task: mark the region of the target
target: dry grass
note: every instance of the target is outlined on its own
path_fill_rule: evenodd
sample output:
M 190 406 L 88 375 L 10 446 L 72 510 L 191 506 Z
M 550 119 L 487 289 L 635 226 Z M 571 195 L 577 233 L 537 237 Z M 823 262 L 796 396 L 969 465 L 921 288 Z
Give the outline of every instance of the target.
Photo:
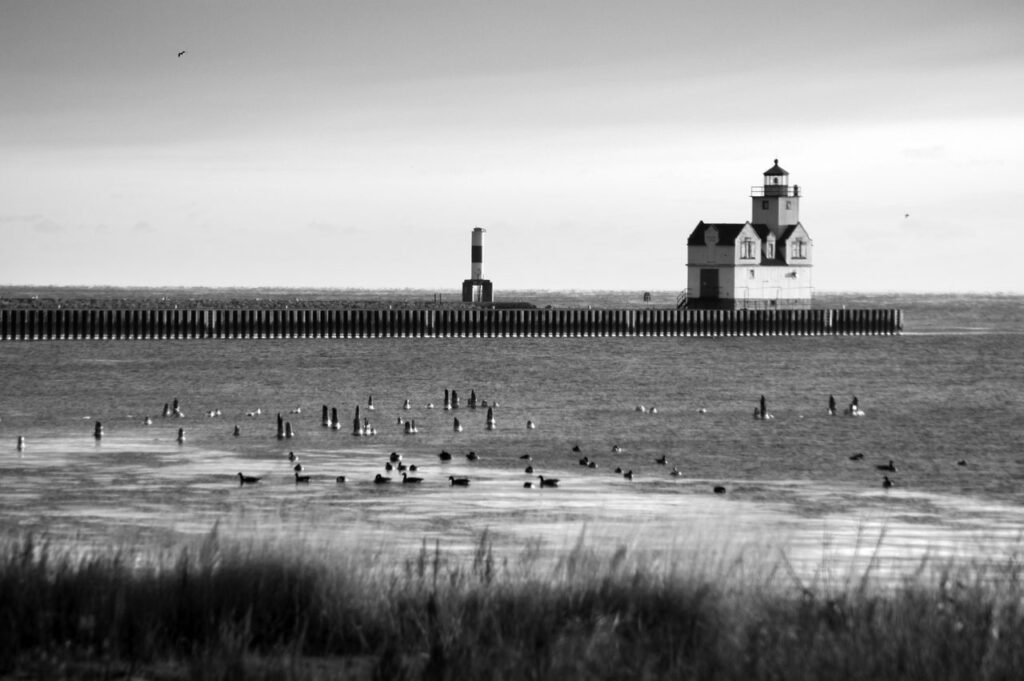
M 217 530 L 172 556 L 146 556 L 125 551 L 83 556 L 24 537 L 0 547 L 0 675 L 22 678 L 279 679 L 373 678 L 476 679 L 1017 679 L 1024 668 L 1024 635 L 1020 561 L 983 569 L 922 566 L 928 575 L 895 588 L 877 589 L 868 578 L 837 587 L 802 584 L 787 568 L 783 558 L 766 570 L 750 570 L 736 564 L 695 566 L 655 561 L 620 549 L 607 555 L 590 550 L 583 540 L 551 564 L 527 552 L 523 560 L 498 559 L 486 534 L 468 560 L 425 544 L 418 555 L 396 562 L 385 551 L 353 547 L 347 552 L 223 541 Z

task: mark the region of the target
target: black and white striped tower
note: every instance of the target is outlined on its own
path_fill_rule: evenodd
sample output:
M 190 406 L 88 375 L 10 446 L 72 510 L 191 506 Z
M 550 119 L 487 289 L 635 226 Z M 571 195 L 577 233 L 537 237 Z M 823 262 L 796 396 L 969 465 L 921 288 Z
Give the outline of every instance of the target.
M 471 277 L 463 282 L 462 294 L 462 301 L 480 303 L 493 302 L 493 287 L 491 282 L 483 278 L 483 246 L 485 229 L 476 226 L 472 233 L 471 258 Z
M 472 233 L 471 260 L 471 280 L 483 280 L 483 245 L 485 230 L 476 226 Z

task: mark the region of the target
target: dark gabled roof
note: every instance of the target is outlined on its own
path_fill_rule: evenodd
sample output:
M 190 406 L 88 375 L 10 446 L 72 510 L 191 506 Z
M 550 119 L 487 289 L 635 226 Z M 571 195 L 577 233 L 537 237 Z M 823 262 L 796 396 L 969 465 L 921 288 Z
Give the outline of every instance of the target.
M 749 224 L 755 231 L 762 242 L 766 240 L 771 231 L 766 225 L 746 223 L 706 223 L 702 221 L 695 228 L 688 237 L 687 246 L 701 246 L 705 245 L 704 235 L 707 229 L 713 227 L 717 229 L 719 234 L 718 245 L 728 246 L 735 245 L 736 239 L 742 230 Z
M 773 167 L 768 170 L 763 174 L 766 176 L 787 176 L 790 174 L 778 165 L 778 159 L 774 159 L 774 163 Z
M 737 236 L 748 223 L 704 223 L 702 220 L 691 233 L 688 239 L 687 246 L 701 246 L 705 245 L 704 233 L 710 228 L 716 228 L 719 234 L 718 245 L 733 245 Z

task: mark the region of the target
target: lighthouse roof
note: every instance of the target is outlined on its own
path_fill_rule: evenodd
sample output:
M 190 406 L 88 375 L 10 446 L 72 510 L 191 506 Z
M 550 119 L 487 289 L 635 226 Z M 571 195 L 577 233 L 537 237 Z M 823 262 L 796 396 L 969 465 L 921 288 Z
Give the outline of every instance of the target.
M 687 241 L 687 246 L 705 246 L 705 239 L 704 235 L 707 230 L 713 228 L 718 232 L 718 244 L 723 246 L 734 245 L 737 238 L 746 226 L 750 225 L 762 240 L 770 234 L 770 230 L 766 225 L 746 223 L 706 223 L 701 221 L 690 234 Z
M 702 220 L 694 229 L 690 235 L 687 242 L 688 246 L 703 246 L 705 243 L 704 233 L 710 229 L 715 229 L 718 233 L 718 243 L 724 245 L 729 245 L 735 243 L 735 240 L 739 233 L 745 225 L 745 223 L 704 223 Z
M 771 168 L 764 172 L 764 176 L 787 176 L 790 174 L 778 165 L 778 159 L 774 159 L 774 164 Z

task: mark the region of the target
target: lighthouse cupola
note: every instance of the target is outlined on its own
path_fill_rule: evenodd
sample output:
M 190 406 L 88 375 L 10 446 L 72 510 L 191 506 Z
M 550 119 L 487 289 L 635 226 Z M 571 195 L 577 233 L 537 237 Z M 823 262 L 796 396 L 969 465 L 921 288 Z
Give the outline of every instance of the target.
M 765 225 L 778 237 L 782 236 L 784 229 L 799 222 L 799 207 L 800 191 L 797 185 L 789 187 L 789 173 L 779 166 L 778 159 L 774 159 L 774 165 L 763 173 L 763 185 L 752 187 L 751 192 L 752 206 L 751 223 Z
M 774 159 L 774 165 L 764 173 L 764 178 L 763 191 L 765 196 L 785 196 L 788 192 L 788 172 L 781 168 L 778 164 L 778 159 Z

